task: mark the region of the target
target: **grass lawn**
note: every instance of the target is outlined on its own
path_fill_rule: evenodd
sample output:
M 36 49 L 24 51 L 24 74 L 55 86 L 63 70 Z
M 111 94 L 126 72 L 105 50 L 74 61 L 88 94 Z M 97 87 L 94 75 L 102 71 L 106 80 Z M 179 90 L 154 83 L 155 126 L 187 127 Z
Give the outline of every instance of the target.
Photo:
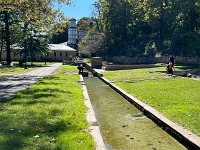
M 53 63 L 48 63 L 45 65 L 44 66 L 44 62 L 35 62 L 31 65 L 30 61 L 29 63 L 28 61 L 27 64 L 28 69 L 24 69 L 24 67 L 20 67 L 18 64 L 18 62 L 13 62 L 13 65 L 15 66 L 11 67 L 5 66 L 2 68 L 0 68 L 0 76 L 3 75 L 12 75 L 21 73 L 30 71 L 34 69 L 36 69 L 40 67 L 44 67 L 49 65 Z
M 194 133 L 200 136 L 200 80 L 194 80 L 189 78 L 175 77 L 166 76 L 159 74 L 155 73 L 151 73 L 148 71 L 159 70 L 165 70 L 164 66 L 159 68 L 151 68 L 128 70 L 112 71 L 108 71 L 104 72 L 104 77 L 112 81 L 117 85 L 126 91 L 130 94 L 136 97 L 142 101 L 153 107 L 159 111 L 164 115 L 174 121 L 190 130 Z M 182 70 L 183 67 L 180 66 L 176 68 Z
M 90 150 L 94 149 L 94 143 L 91 135 L 87 132 L 88 126 L 85 115 L 87 110 L 84 104 L 83 96 L 82 91 L 82 87 L 76 83 L 79 79 L 76 67 L 70 66 L 61 66 L 54 75 L 49 76 L 43 79 L 32 85 L 25 91 L 18 93 L 15 98 L 9 101 L 0 104 L 0 149 L 3 150 L 18 150 L 16 149 L 25 150 L 83 150 Z

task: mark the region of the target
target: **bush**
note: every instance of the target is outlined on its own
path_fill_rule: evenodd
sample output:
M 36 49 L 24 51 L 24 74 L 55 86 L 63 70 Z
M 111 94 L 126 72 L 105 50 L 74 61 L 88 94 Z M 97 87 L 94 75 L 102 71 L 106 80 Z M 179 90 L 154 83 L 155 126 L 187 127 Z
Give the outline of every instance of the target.
M 200 43 L 199 45 L 200 38 L 200 34 L 196 33 L 194 33 L 188 32 L 190 33 L 180 34 L 179 34 L 175 36 L 172 38 L 171 53 L 175 55 L 182 56 L 200 56 Z
M 81 51 L 79 51 L 79 57 L 82 58 L 90 58 L 91 56 L 91 51 L 83 50 Z

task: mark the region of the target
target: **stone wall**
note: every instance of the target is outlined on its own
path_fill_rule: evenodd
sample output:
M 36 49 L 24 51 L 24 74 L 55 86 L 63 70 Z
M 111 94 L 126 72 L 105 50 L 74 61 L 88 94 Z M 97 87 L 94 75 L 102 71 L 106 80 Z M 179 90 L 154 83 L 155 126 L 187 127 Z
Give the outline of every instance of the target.
M 139 64 L 137 65 L 107 65 L 103 68 L 106 70 L 124 70 L 133 69 L 144 68 L 148 68 L 161 67 L 162 65 L 148 64 Z
M 199 60 L 199 58 L 185 57 L 181 57 L 177 56 L 176 58 L 175 56 L 175 63 L 182 64 L 186 64 L 190 62 L 192 60 Z M 168 63 L 169 62 L 169 58 L 165 56 L 166 57 L 155 57 L 155 62 L 158 63 Z M 196 61 L 197 65 L 199 62 Z
M 169 61 L 169 57 L 166 56 L 162 57 L 127 57 L 121 56 L 123 57 L 114 57 L 110 59 L 109 60 L 114 64 L 125 65 L 130 64 L 128 65 L 133 64 L 145 64 L 162 63 L 168 63 Z M 200 58 L 196 57 L 195 58 L 189 57 L 177 57 L 179 56 L 175 57 L 175 62 L 181 64 L 200 64 Z
M 115 64 L 146 64 L 153 63 L 155 62 L 154 57 L 127 57 L 121 56 L 123 57 L 115 57 L 111 58 L 111 62 L 113 62 Z

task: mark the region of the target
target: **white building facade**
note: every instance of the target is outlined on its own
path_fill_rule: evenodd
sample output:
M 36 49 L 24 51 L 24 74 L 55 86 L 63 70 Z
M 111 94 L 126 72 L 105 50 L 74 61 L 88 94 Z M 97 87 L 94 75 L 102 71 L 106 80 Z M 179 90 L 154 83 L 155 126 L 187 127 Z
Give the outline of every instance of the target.
M 41 61 L 45 59 L 49 61 L 54 61 L 63 62 L 61 61 L 66 60 L 68 59 L 76 56 L 77 55 L 77 51 L 74 49 L 68 46 L 67 47 L 67 42 L 63 43 L 57 44 L 48 44 L 48 46 L 51 51 L 52 52 L 48 53 L 46 57 L 40 55 L 36 55 L 35 58 L 37 61 Z M 23 59 L 23 56 L 21 52 L 20 51 L 24 48 L 18 47 L 11 47 L 11 56 L 12 60 L 14 60 L 18 61 Z M 2 60 L 6 60 L 6 53 L 7 52 L 3 51 L 2 56 Z

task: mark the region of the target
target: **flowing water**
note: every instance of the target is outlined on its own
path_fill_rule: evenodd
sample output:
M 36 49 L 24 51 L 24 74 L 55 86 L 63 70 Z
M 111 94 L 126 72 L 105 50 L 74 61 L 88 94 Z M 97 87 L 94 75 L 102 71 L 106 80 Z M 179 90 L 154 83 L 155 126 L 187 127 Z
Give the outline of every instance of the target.
M 164 131 L 153 122 L 145 116 L 136 108 L 106 84 L 96 77 L 90 78 L 92 77 L 85 77 L 84 79 L 95 114 L 98 121 L 105 145 L 108 150 L 182 150 L 186 148 L 173 138 Z

